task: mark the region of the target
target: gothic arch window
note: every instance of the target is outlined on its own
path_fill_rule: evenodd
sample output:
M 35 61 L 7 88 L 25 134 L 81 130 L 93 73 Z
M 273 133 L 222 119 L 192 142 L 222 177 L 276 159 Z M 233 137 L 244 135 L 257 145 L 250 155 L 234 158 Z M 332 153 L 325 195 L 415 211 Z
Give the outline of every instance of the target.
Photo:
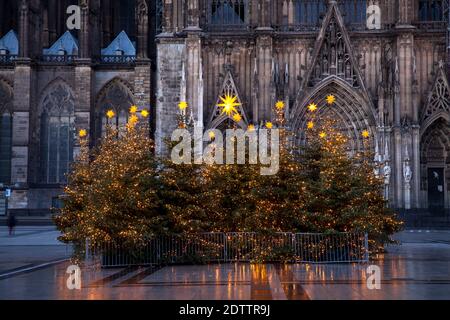
M 42 113 L 40 119 L 41 128 L 40 135 L 41 157 L 41 182 L 51 184 L 62 184 L 66 182 L 66 176 L 69 170 L 69 166 L 73 159 L 73 149 L 75 132 L 75 128 L 74 124 L 75 118 L 74 112 L 75 102 L 73 94 L 69 87 L 61 81 L 50 86 L 43 98 L 41 104 Z
M 419 0 L 418 9 L 418 16 L 420 21 L 441 21 L 445 20 L 444 17 L 444 2 L 446 1 L 440 0 Z
M 96 127 L 95 129 L 97 138 L 101 138 L 105 133 L 106 128 L 108 125 L 115 129 L 122 128 L 128 121 L 130 107 L 135 104 L 133 94 L 128 85 L 123 81 L 119 79 L 114 79 L 107 84 L 100 92 L 97 102 Z M 107 112 L 111 110 L 113 111 L 115 116 L 111 118 L 107 118 Z
M 11 177 L 11 167 L 12 145 L 12 104 L 13 96 L 11 87 L 0 80 L 0 183 L 10 183 Z
M 245 24 L 246 20 L 247 11 L 248 5 L 248 0 L 212 0 L 208 8 L 209 12 L 209 23 L 213 25 L 241 25 Z
M 310 121 L 316 122 L 321 119 L 331 119 L 335 121 L 336 129 L 348 138 L 348 148 L 350 153 L 364 150 L 368 147 L 373 151 L 376 132 L 375 127 L 376 122 L 373 111 L 369 109 L 369 103 L 354 89 L 340 80 L 331 80 L 319 87 L 301 101 L 299 109 L 295 110 L 294 122 L 291 124 L 296 135 L 298 145 L 306 143 L 306 138 L 307 126 Z M 308 110 L 307 106 L 313 102 L 320 108 L 312 115 Z M 327 104 L 326 97 L 331 94 L 336 98 L 335 103 L 331 106 Z M 369 146 L 367 144 L 366 139 L 362 136 L 363 131 L 368 131 L 371 137 Z

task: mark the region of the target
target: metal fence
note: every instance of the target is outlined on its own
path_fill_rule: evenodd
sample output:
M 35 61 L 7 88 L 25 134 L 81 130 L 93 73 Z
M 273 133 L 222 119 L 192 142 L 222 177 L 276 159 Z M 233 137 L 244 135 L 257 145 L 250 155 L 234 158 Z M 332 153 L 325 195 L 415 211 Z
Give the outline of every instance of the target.
M 314 264 L 325 263 L 364 263 L 369 261 L 368 239 L 367 234 L 353 233 L 325 234 L 295 233 L 280 233 L 273 235 L 264 235 L 256 233 L 205 233 L 203 234 L 176 236 L 162 236 L 151 239 L 145 245 L 135 248 L 125 247 L 115 244 L 108 244 L 96 249 L 92 253 L 100 258 L 102 267 L 119 267 L 137 265 L 170 264 L 180 264 L 187 263 L 191 264 L 243 262 L 259 261 L 264 262 L 277 262 L 310 263 Z

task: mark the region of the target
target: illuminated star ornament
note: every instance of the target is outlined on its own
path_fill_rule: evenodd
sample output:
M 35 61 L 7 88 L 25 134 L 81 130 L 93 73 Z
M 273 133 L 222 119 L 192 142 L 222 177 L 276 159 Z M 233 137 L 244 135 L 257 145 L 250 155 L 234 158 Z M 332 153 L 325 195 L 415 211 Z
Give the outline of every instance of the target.
M 240 106 L 241 104 L 237 102 L 237 96 L 224 95 L 226 96 L 224 97 L 220 97 L 222 103 L 218 104 L 217 106 L 222 108 L 222 114 L 227 114 L 225 115 L 230 116 L 234 113 L 238 113 L 236 107 Z
M 362 133 L 362 137 L 365 138 L 369 138 L 370 136 L 370 134 L 368 130 L 364 130 Z
M 148 110 L 145 109 L 141 111 L 141 116 L 145 118 L 146 118 L 150 115 L 149 114 Z
M 208 136 L 209 134 L 209 138 L 212 140 L 215 139 L 215 132 L 213 131 L 209 131 Z
M 178 105 L 179 109 L 182 111 L 186 110 L 188 107 L 188 103 L 185 101 L 181 101 Z
M 87 130 L 83 129 L 82 128 L 79 132 L 79 137 L 82 138 L 86 137 L 87 135 Z
M 110 119 L 114 117 L 115 117 L 115 112 L 112 110 L 108 110 L 106 114 L 106 116 Z
M 250 124 L 247 129 L 250 133 L 251 132 L 255 131 L 255 126 L 252 124 Z
M 316 104 L 312 103 L 308 106 L 308 108 L 311 112 L 315 112 L 318 108 Z
M 242 118 L 240 114 L 237 113 L 233 115 L 233 120 L 238 123 L 242 121 Z
M 327 137 L 326 133 L 325 132 L 321 132 L 319 135 L 321 139 L 322 138 L 323 139 Z
M 285 108 L 285 104 L 284 102 L 280 100 L 281 101 L 276 102 L 275 106 L 277 110 L 283 110 Z
M 334 104 L 336 100 L 335 96 L 333 95 L 328 95 L 326 99 L 326 102 L 330 105 Z
M 273 127 L 273 123 L 271 122 L 267 122 L 266 125 L 267 130 L 268 129 L 272 129 Z
M 129 112 L 132 114 L 137 113 L 138 109 L 138 107 L 134 105 L 132 107 L 131 105 Z
M 307 123 L 307 128 L 309 129 L 313 129 L 314 127 L 314 122 L 311 121 Z

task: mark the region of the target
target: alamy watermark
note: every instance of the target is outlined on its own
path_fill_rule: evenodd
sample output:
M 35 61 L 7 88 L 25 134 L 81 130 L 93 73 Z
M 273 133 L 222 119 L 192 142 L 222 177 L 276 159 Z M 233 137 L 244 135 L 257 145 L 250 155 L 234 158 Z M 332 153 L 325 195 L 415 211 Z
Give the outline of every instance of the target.
M 176 164 L 204 164 L 213 165 L 234 164 L 243 165 L 247 164 L 254 165 L 261 164 L 260 174 L 265 176 L 278 174 L 280 162 L 280 134 L 279 129 L 265 129 L 255 130 L 229 129 L 225 131 L 225 137 L 220 130 L 209 130 L 203 133 L 203 130 L 196 128 L 193 134 L 187 129 L 178 129 L 174 131 L 171 137 L 171 141 L 178 144 L 172 149 L 171 156 L 172 162 Z M 204 142 L 206 142 L 206 148 Z

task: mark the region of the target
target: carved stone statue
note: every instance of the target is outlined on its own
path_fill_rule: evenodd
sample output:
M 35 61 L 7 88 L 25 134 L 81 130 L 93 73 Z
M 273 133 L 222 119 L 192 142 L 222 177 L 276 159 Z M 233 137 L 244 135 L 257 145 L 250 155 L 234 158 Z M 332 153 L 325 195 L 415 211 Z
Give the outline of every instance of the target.
M 390 183 L 391 171 L 391 168 L 388 161 L 386 161 L 384 166 L 383 169 L 384 183 L 387 187 Z

